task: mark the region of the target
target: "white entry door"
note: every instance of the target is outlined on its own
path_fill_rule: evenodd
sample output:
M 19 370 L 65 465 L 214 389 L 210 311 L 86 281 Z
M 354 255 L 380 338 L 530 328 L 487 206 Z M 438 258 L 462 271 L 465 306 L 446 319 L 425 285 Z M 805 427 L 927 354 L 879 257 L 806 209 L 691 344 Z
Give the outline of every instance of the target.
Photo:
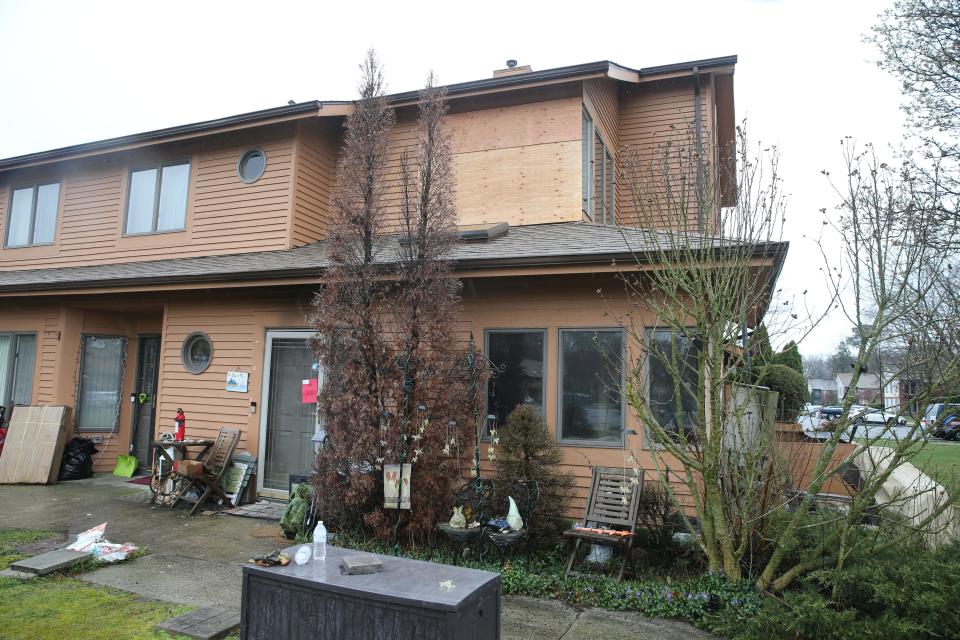
M 309 473 L 314 466 L 315 448 L 312 438 L 320 428 L 315 394 L 308 391 L 311 381 L 316 381 L 317 389 L 322 380 L 322 374 L 308 342 L 314 332 L 307 330 L 290 331 L 268 331 L 265 346 L 263 385 L 261 406 L 258 491 L 267 496 L 286 497 L 290 474 Z

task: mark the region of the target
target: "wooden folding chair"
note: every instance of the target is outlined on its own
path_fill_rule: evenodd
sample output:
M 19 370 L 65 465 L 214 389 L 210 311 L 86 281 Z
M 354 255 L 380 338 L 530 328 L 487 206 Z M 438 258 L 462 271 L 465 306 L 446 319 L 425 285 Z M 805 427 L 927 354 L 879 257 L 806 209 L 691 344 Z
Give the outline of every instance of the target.
M 632 470 L 622 468 L 602 467 L 594 467 L 590 492 L 588 496 L 585 521 L 585 529 L 574 528 L 564 532 L 563 537 L 576 540 L 565 574 L 568 578 L 579 561 L 579 553 L 582 542 L 607 545 L 620 548 L 622 556 L 618 577 L 618 582 L 622 580 L 628 558 L 630 557 L 635 537 L 634 531 L 639 507 L 639 501 L 643 480 L 643 474 L 641 470 L 637 483 L 632 480 L 637 477 Z M 624 535 L 588 530 L 620 530 L 628 532 Z
M 205 502 L 212 496 L 219 497 L 227 507 L 233 507 L 232 503 L 223 490 L 221 481 L 231 464 L 232 456 L 239 442 L 240 436 L 240 431 L 236 429 L 221 428 L 216 441 L 203 462 L 203 474 L 192 479 L 188 486 L 183 489 L 179 494 L 173 505 L 174 507 L 186 492 L 195 487 L 202 489 L 202 493 L 189 513 L 193 516 Z

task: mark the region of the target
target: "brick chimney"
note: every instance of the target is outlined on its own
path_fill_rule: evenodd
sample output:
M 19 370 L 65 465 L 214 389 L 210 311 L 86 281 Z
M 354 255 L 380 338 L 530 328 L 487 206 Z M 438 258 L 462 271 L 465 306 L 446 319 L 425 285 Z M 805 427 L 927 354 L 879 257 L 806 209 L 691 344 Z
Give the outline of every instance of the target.
M 502 69 L 494 70 L 493 77 L 496 78 L 521 74 L 532 72 L 532 68 L 530 65 L 518 66 L 516 60 L 511 59 L 506 61 L 506 68 Z

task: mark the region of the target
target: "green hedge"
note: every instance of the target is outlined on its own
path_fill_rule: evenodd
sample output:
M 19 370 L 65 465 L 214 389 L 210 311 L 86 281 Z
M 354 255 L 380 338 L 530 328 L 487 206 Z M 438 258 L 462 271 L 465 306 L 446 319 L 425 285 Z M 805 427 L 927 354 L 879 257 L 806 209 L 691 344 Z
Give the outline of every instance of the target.
M 806 381 L 803 375 L 787 365 L 779 364 L 773 364 L 762 368 L 758 373 L 756 384 L 768 387 L 779 393 L 778 403 L 777 420 L 785 422 L 794 422 L 803 406 L 807 391 Z

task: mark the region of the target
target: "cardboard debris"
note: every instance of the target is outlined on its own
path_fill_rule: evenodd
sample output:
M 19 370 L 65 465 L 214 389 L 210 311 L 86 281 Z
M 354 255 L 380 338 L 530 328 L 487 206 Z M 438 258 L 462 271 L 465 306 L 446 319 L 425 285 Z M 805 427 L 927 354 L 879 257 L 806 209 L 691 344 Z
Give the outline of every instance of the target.
M 58 475 L 65 442 L 67 417 L 70 411 L 69 407 L 59 406 L 19 406 L 14 408 L 0 461 L 0 484 L 24 483 L 35 484 L 48 484 L 56 482 Z

